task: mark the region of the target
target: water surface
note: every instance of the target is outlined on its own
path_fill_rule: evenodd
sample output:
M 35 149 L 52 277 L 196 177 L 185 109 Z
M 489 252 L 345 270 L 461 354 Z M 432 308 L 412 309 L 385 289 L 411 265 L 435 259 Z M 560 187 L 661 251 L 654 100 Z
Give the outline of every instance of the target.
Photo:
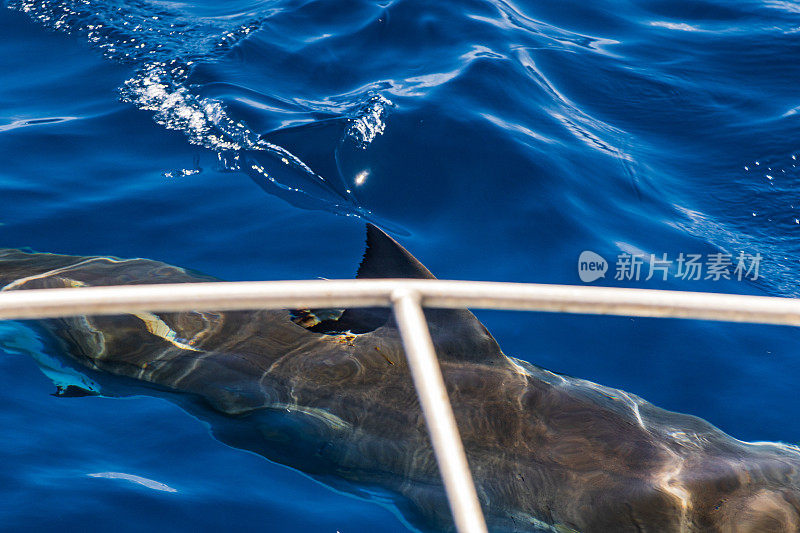
M 352 277 L 361 257 L 365 219 L 386 227 L 441 278 L 580 284 L 576 266 L 579 253 L 591 249 L 613 262 L 618 254 L 743 253 L 763 255 L 758 280 L 615 280 L 612 273 L 594 284 L 798 297 L 800 208 L 797 170 L 800 69 L 800 4 L 787 1 L 696 1 L 616 0 L 612 2 L 459 0 L 301 1 L 13 0 L 0 12 L 0 246 L 75 254 L 154 258 L 230 280 Z M 138 530 L 150 527 L 179 530 L 408 531 L 392 509 L 331 491 L 295 471 L 218 443 L 201 423 L 161 399 L 52 398 L 54 388 L 29 355 L 45 352 L 42 342 L 20 324 L 3 324 L 0 384 L 1 525 L 5 528 Z M 506 352 L 545 367 L 630 391 L 666 408 L 700 415 L 739 439 L 800 442 L 796 397 L 798 333 L 789 328 L 641 319 L 574 317 L 525 313 L 479 313 Z

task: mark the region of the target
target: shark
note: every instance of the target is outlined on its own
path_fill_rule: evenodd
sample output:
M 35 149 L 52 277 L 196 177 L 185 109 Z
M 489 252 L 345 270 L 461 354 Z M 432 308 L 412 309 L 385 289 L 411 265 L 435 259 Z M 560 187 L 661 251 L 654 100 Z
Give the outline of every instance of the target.
M 62 396 L 146 394 L 165 397 L 206 422 L 218 440 L 304 472 L 331 487 L 365 497 L 385 493 L 410 525 L 420 531 L 453 531 L 454 525 L 394 319 L 388 309 L 309 309 L 224 312 L 143 313 L 114 316 L 81 316 L 36 322 L 57 347 L 58 361 L 46 365 Z M 425 309 L 426 317 L 489 530 L 500 532 L 800 532 L 800 448 L 780 443 L 748 443 L 735 439 L 701 418 L 661 409 L 631 393 L 553 372 L 505 355 L 487 330 L 469 310 Z M 4 249 L 0 251 L 0 287 L 2 291 L 90 286 L 215 281 L 213 277 L 153 260 L 93 256 L 84 257 Z M 373 224 L 367 224 L 366 249 L 357 278 L 433 278 L 432 273 L 396 241 Z

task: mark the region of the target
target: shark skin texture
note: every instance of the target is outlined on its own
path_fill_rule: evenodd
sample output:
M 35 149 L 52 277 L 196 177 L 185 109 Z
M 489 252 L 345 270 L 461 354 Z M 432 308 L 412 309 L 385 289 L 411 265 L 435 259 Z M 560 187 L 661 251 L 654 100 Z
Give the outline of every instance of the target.
M 60 358 L 97 383 L 103 395 L 149 394 L 167 398 L 209 423 L 217 440 L 297 469 L 333 487 L 367 498 L 380 494 L 383 501 L 390 500 L 412 526 L 423 531 L 452 531 L 454 527 L 395 323 L 388 309 L 352 309 L 344 310 L 273 310 L 230 312 L 151 313 L 44 320 L 35 326 L 53 339 Z M 491 335 L 469 310 L 424 310 L 490 531 L 502 532 L 800 532 L 800 448 L 778 443 L 746 443 L 732 438 L 700 418 L 663 410 L 630 393 L 551 372 L 505 355 Z M 0 291 L 64 287 L 215 281 L 210 277 L 152 260 L 70 256 L 1 249 L 0 254 Z M 432 274 L 397 242 L 371 224 L 367 226 L 367 247 L 357 277 L 433 278 Z M 65 397 L 99 393 L 73 385 L 60 389 Z

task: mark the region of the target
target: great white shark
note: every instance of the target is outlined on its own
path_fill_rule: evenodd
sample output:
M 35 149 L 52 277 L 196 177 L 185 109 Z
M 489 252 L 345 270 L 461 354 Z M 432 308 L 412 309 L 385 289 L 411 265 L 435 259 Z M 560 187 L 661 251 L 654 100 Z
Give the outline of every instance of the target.
M 169 398 L 211 424 L 215 436 L 222 441 L 300 470 L 332 486 L 352 492 L 380 490 L 392 496 L 399 510 L 414 526 L 427 531 L 448 531 L 454 528 L 394 319 L 383 309 L 151 313 L 44 320 L 37 324 L 53 338 L 64 362 L 83 377 L 77 384 L 61 383 L 61 395 L 146 393 Z M 549 371 L 505 355 L 487 329 L 468 310 L 429 310 L 425 312 L 484 513 L 491 531 L 614 532 L 800 532 L 800 449 L 785 444 L 740 442 L 698 417 L 663 410 L 632 394 Z M 107 285 L 214 281 L 209 277 L 153 260 L 60 255 L 0 249 L 0 285 L 2 291 Z M 368 225 L 366 253 L 358 270 L 358 278 L 433 278 L 432 274 L 404 248 L 374 225 Z

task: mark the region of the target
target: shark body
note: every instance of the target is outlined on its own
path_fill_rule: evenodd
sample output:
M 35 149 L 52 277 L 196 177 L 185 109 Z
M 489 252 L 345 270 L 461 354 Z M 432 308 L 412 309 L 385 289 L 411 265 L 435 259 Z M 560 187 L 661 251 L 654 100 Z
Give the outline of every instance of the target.
M 426 310 L 426 316 L 490 531 L 623 532 L 800 532 L 800 450 L 783 444 L 740 442 L 697 417 L 665 411 L 629 393 L 548 371 L 504 355 L 491 335 L 468 310 Z M 43 320 L 40 325 L 56 339 L 65 360 L 103 384 L 105 379 L 119 389 L 166 396 L 210 423 L 217 439 L 298 469 L 330 485 L 354 492 L 370 486 L 392 495 L 398 508 L 411 523 L 425 531 L 447 531 L 453 527 L 435 460 L 405 360 L 399 334 L 387 309 L 161 313 Z M 0 250 L 0 289 L 5 290 L 106 285 L 214 281 L 209 277 L 152 260 L 85 257 Z M 410 253 L 376 227 L 368 225 L 366 251 L 358 277 L 434 277 Z M 64 387 L 64 396 L 92 392 L 86 380 L 83 387 Z

